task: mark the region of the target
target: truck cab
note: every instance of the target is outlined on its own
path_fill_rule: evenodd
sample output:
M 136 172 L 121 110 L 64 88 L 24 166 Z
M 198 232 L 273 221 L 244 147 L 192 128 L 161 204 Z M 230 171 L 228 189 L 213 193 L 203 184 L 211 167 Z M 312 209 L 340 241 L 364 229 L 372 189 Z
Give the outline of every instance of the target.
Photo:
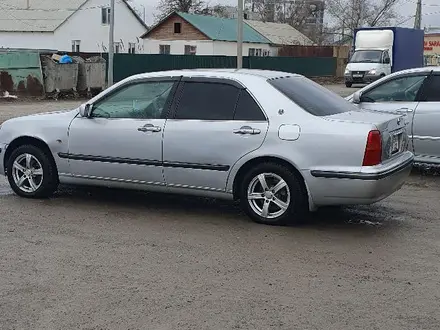
M 364 84 L 373 82 L 391 73 L 391 58 L 388 49 L 359 48 L 352 55 L 345 71 L 345 83 L 347 87 L 351 87 L 354 83 Z

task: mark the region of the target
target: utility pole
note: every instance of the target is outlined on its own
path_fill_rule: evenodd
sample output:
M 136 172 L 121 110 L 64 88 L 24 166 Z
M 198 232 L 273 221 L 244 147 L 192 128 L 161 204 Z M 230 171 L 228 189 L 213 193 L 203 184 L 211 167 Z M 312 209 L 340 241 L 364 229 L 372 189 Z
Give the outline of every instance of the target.
M 115 0 L 110 0 L 110 21 L 109 38 L 109 42 L 108 63 L 108 87 L 112 86 L 113 84 L 113 77 L 114 55 L 114 41 L 115 13 Z
M 244 17 L 243 13 L 244 9 L 244 5 L 243 0 L 238 0 L 238 7 L 237 28 L 237 69 L 241 69 L 243 66 L 243 21 Z
M 415 18 L 414 27 L 416 29 L 421 29 L 422 13 L 422 0 L 418 0 L 417 2 Z

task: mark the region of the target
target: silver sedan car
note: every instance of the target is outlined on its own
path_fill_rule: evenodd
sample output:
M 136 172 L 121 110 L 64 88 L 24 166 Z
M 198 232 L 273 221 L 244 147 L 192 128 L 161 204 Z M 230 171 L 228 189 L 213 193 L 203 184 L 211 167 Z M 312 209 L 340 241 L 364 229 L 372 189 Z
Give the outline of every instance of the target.
M 409 174 L 413 163 L 413 154 L 406 149 L 408 141 L 403 119 L 399 116 L 359 111 L 349 102 L 303 76 L 281 72 L 245 70 L 188 70 L 151 73 L 133 76 L 116 84 L 77 109 L 16 118 L 4 122 L 0 129 L 0 172 L 6 175 L 13 190 L 22 197 L 39 198 L 50 196 L 60 184 L 92 185 L 184 194 L 239 200 L 246 213 L 256 222 L 268 224 L 283 224 L 301 221 L 308 211 L 324 205 L 367 204 L 381 200 L 400 188 Z
M 440 67 L 425 67 L 421 68 L 401 71 L 385 77 L 347 97 L 347 99 L 355 104 L 361 109 L 385 112 L 405 115 L 408 122 L 407 128 L 407 132 L 410 138 L 410 145 L 409 149 L 415 154 L 415 162 L 436 165 L 440 165 Z

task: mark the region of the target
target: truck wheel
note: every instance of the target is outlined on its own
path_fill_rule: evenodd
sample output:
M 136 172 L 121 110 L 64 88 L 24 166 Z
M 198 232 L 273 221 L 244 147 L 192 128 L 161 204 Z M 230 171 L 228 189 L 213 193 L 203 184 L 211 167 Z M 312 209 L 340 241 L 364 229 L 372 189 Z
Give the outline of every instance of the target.
M 301 223 L 304 219 L 307 213 L 307 194 L 302 187 L 297 176 L 284 166 L 274 163 L 262 163 L 251 169 L 245 176 L 241 184 L 240 191 L 240 201 L 242 208 L 251 219 L 258 223 L 270 225 L 285 225 L 291 223 Z
M 348 88 L 351 88 L 352 87 L 352 83 L 350 82 L 345 82 L 345 86 Z
M 10 185 L 14 192 L 21 197 L 34 198 L 40 198 L 49 197 L 57 189 L 58 183 L 57 169 L 54 163 L 48 155 L 39 148 L 33 145 L 23 145 L 14 150 L 9 158 L 7 166 L 7 174 Z

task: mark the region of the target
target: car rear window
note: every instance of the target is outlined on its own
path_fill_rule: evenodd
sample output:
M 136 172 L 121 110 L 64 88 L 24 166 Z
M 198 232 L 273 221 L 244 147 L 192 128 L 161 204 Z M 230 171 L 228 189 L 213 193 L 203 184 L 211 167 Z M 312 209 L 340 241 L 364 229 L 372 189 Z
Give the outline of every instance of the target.
M 300 76 L 290 76 L 278 78 L 269 79 L 268 82 L 295 103 L 309 113 L 316 116 L 327 116 L 350 111 L 357 110 L 357 108 L 351 103 L 324 87 L 307 78 Z

